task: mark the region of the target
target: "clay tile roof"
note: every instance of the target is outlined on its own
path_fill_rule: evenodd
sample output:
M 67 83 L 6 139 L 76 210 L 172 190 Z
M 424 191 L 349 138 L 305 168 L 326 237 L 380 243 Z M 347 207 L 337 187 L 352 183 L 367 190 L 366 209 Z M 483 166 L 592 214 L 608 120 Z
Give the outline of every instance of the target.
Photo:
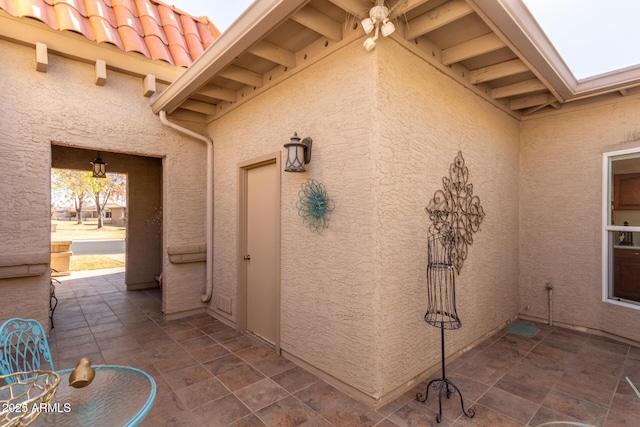
M 41 21 L 54 30 L 71 31 L 84 35 L 87 39 L 100 43 L 109 43 L 127 52 L 137 52 L 151 59 L 165 61 L 175 66 L 188 67 L 211 44 L 219 37 L 220 33 L 213 23 L 205 17 L 197 18 L 181 10 L 157 0 L 0 0 L 0 8 L 12 16 L 20 18 L 32 18 Z

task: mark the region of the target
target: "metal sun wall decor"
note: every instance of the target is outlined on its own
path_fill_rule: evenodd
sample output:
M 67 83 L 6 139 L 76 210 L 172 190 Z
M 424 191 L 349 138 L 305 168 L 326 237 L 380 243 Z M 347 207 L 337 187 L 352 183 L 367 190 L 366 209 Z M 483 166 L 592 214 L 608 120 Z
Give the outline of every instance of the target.
M 308 224 L 309 228 L 313 231 L 320 234 L 328 224 L 331 213 L 335 206 L 334 202 L 328 198 L 324 185 L 313 179 L 308 179 L 306 183 L 303 183 L 299 192 L 299 200 L 296 204 L 299 214 L 303 219 L 303 223 Z
M 449 171 L 450 177 L 443 177 L 443 190 L 437 190 L 426 208 L 436 232 L 452 230 L 454 243 L 451 249 L 451 261 L 459 274 L 468 253 L 468 246 L 473 243 L 473 233 L 477 232 L 485 215 L 478 196 L 473 195 L 473 184 L 467 182 L 470 174 L 460 151 L 451 165 Z

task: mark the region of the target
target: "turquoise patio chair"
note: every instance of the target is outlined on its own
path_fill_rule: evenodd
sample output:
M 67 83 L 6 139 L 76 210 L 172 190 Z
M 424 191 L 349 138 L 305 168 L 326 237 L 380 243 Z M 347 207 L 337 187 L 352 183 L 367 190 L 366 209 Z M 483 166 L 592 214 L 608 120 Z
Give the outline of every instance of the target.
M 5 375 L 16 372 L 24 372 L 36 370 L 54 370 L 53 362 L 45 332 L 41 324 L 37 321 L 32 319 L 12 318 L 3 323 L 0 327 L 0 374 Z M 46 362 L 49 366 L 41 366 Z

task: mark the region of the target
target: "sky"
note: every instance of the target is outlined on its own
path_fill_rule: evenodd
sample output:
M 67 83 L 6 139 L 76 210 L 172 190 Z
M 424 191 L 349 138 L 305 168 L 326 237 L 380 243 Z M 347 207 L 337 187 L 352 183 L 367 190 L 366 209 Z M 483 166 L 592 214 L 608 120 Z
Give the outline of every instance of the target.
M 162 0 L 167 4 L 172 5 L 196 17 L 203 16 L 207 16 L 216 26 L 223 33 L 253 2 L 253 0 Z
M 523 0 L 523 1 L 576 78 L 580 79 L 633 65 L 640 64 L 640 26 L 638 22 L 640 15 L 640 1 L 636 0 L 570 0 Z

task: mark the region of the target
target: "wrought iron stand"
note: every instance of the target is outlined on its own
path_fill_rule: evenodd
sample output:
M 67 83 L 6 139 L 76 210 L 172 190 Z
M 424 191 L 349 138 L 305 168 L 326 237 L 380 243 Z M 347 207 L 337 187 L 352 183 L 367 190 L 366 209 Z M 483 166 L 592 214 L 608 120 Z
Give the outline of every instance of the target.
M 426 209 L 432 222 L 429 229 L 427 278 L 428 292 L 428 307 L 424 319 L 426 323 L 441 329 L 442 377 L 429 382 L 424 393 L 417 393 L 416 400 L 426 403 L 430 387 L 438 391 L 438 399 L 439 410 L 436 420 L 439 424 L 442 419 L 442 401 L 443 393 L 448 399 L 454 392 L 460 396 L 462 410 L 465 416 L 471 418 L 475 416 L 474 409 L 465 410 L 463 398 L 459 389 L 445 375 L 445 350 L 444 329 L 457 329 L 462 326 L 457 313 L 455 297 L 455 270 L 459 273 L 467 254 L 468 248 L 473 242 L 472 234 L 477 232 L 485 214 L 478 197 L 473 195 L 473 185 L 468 182 L 469 172 L 460 151 L 449 168 L 450 178 L 443 177 L 443 189 L 435 192 Z
M 442 400 L 443 394 L 446 394 L 446 398 L 450 398 L 452 393 L 457 393 L 460 397 L 462 410 L 464 415 L 472 419 L 475 415 L 474 409 L 465 410 L 462 394 L 455 384 L 446 378 L 445 369 L 444 328 L 441 327 L 441 338 L 442 360 L 442 377 L 440 378 L 434 379 L 429 382 L 424 393 L 417 393 L 416 399 L 422 403 L 426 402 L 428 398 L 429 388 L 432 388 L 438 392 L 438 401 L 439 411 L 436 417 L 436 421 L 440 424 L 442 417 Z
M 457 386 L 446 377 L 445 368 L 445 344 L 444 329 L 458 329 L 462 326 L 456 309 L 455 292 L 455 274 L 452 259 L 452 251 L 455 246 L 455 234 L 451 228 L 447 227 L 438 229 L 434 227 L 430 231 L 428 242 L 428 262 L 427 273 L 428 295 L 428 307 L 424 318 L 425 322 L 435 327 L 439 327 L 441 331 L 441 349 L 442 377 L 429 382 L 424 393 L 417 393 L 416 399 L 421 402 L 427 402 L 430 387 L 438 392 L 438 401 L 439 411 L 435 419 L 439 424 L 442 419 L 442 400 L 443 394 L 449 399 L 454 392 L 460 396 L 462 410 L 465 416 L 471 418 L 476 415 L 472 408 L 465 411 L 463 397 Z

